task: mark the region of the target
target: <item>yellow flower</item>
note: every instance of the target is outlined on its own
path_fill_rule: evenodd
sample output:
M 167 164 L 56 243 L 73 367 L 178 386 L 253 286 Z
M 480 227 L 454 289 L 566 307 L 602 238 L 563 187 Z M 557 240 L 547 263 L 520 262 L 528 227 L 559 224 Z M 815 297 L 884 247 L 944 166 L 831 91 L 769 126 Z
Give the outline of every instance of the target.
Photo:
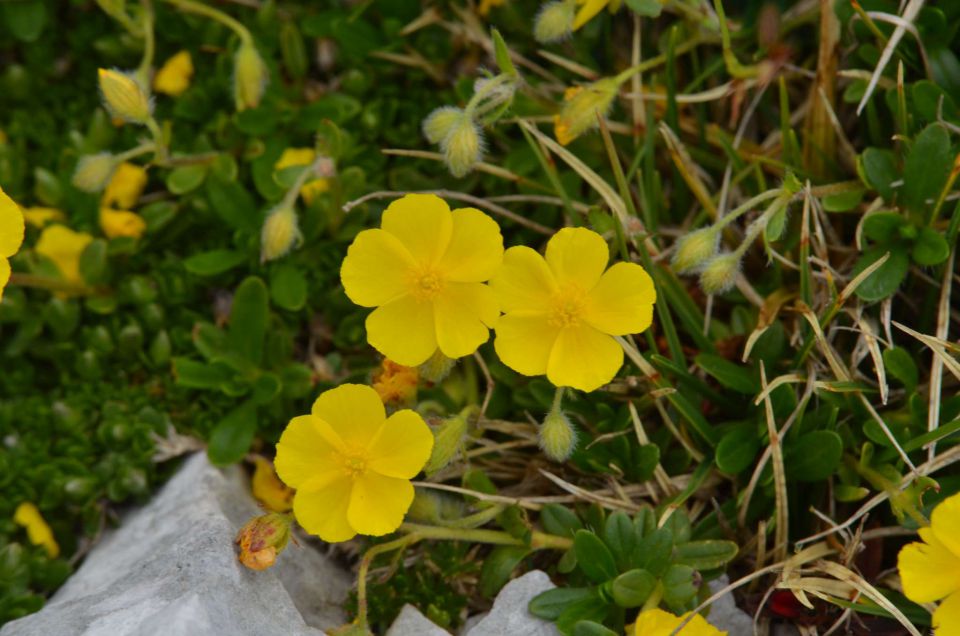
M 391 203 L 383 214 L 381 228 L 361 231 L 350 247 L 341 267 L 341 279 L 347 296 L 358 305 L 377 308 L 366 319 L 367 338 L 370 344 L 388 358 L 406 366 L 417 366 L 427 361 L 438 349 L 447 358 L 459 358 L 471 354 L 489 338 L 489 331 L 499 315 L 499 308 L 492 290 L 484 284 L 501 264 L 503 256 L 502 238 L 498 225 L 489 216 L 473 208 L 450 210 L 446 203 L 435 195 L 409 194 Z
M 79 262 L 82 252 L 93 239 L 92 235 L 82 232 L 76 232 L 64 225 L 56 224 L 44 228 L 34 248 L 37 253 L 50 259 L 56 264 L 64 279 L 70 282 L 79 284 L 83 283 L 79 270 Z
M 98 72 L 98 79 L 104 103 L 114 117 L 132 123 L 145 124 L 151 116 L 152 110 L 151 100 L 137 80 L 130 75 L 119 71 L 100 68 Z
M 293 418 L 279 440 L 275 463 L 278 474 L 287 485 L 297 489 L 293 507 L 295 516 L 304 529 L 328 542 L 346 541 L 358 534 L 381 536 L 397 530 L 413 500 L 415 490 L 409 480 L 421 471 L 431 452 L 434 437 L 420 415 L 410 410 L 399 410 L 387 419 L 383 404 L 375 391 L 367 386 L 347 384 L 322 393 L 314 404 L 311 414 Z
M 670 636 L 677 627 L 689 614 L 677 616 L 660 609 L 651 609 L 642 612 L 636 621 L 634 631 L 635 636 Z M 710 625 L 701 615 L 697 614 L 678 632 L 679 636 L 726 636 L 728 632 L 720 630 Z
M 46 207 L 32 207 L 23 210 L 23 216 L 26 223 L 38 228 L 42 228 L 52 221 L 61 221 L 66 220 L 63 212 L 57 209 Z
M 101 198 L 101 206 L 128 209 L 134 207 L 141 195 L 146 185 L 148 179 L 146 169 L 133 163 L 123 162 L 117 166 Z
M 598 116 L 606 116 L 612 105 L 620 85 L 615 78 L 604 78 L 586 86 L 572 88 L 565 91 L 564 102 L 559 113 L 554 116 L 555 137 L 563 145 L 567 145 L 582 134 L 598 125 Z
M 252 494 L 266 508 L 274 512 L 288 512 L 292 506 L 293 490 L 282 483 L 276 474 L 272 463 L 265 458 L 257 456 L 254 460 L 255 464 L 255 469 L 251 484 Z
M 59 554 L 60 550 L 51 530 L 34 504 L 29 502 L 23 502 L 16 508 L 13 519 L 15 523 L 25 528 L 30 542 L 34 545 L 43 546 L 51 558 L 56 558 Z
M 478 9 L 478 14 L 483 17 L 487 17 L 492 7 L 502 6 L 506 0 L 481 0 Z
M 0 188 L 0 299 L 2 299 L 3 291 L 11 275 L 11 270 L 8 259 L 18 251 L 23 241 L 25 228 L 23 215 L 18 205 Z
M 180 51 L 166 61 L 154 76 L 153 87 L 156 92 L 162 93 L 173 96 L 178 96 L 187 90 L 194 72 L 191 56 L 188 51 Z
M 651 278 L 641 266 L 633 263 L 617 263 L 605 271 L 609 258 L 608 246 L 599 234 L 584 228 L 564 228 L 552 237 L 547 245 L 545 258 L 532 249 L 522 246 L 511 247 L 505 254 L 503 265 L 490 282 L 505 314 L 497 322 L 495 347 L 500 359 L 508 366 L 524 375 L 546 375 L 553 384 L 591 392 L 613 379 L 622 364 L 623 352 L 613 336 L 642 332 L 651 324 L 656 292 Z
M 274 166 L 274 171 L 279 171 L 289 167 L 310 165 L 316 160 L 316 151 L 311 148 L 286 148 Z M 325 178 L 316 178 L 305 183 L 300 190 L 300 194 L 308 207 L 317 197 L 330 189 L 329 181 Z
M 419 377 L 418 369 L 401 365 L 385 358 L 380 367 L 374 375 L 372 385 L 385 404 L 395 403 L 400 404 L 406 404 L 412 402 L 416 395 Z
M 576 0 L 582 5 L 579 9 L 573 23 L 573 30 L 577 30 L 596 15 L 606 6 L 612 14 L 620 8 L 621 0 Z
M 898 565 L 905 596 L 918 603 L 929 603 L 943 599 L 933 616 L 934 636 L 957 636 L 960 632 L 960 531 L 960 492 L 944 500 L 933 510 L 930 527 L 919 529 L 921 541 L 908 544 L 899 552 Z
M 128 237 L 135 238 L 140 238 L 146 230 L 146 224 L 142 217 L 132 211 L 116 210 L 102 207 L 100 210 L 99 220 L 101 228 L 108 238 Z

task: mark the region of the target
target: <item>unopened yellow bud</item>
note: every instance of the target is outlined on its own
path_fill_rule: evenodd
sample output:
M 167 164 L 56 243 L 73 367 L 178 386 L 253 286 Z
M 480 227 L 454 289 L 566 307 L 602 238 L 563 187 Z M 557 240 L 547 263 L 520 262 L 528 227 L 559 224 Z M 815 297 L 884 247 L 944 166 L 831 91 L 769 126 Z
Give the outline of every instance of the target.
M 106 236 L 111 239 L 121 237 L 140 238 L 146 230 L 146 224 L 142 217 L 135 213 L 130 211 L 101 208 L 99 219 L 101 228 Z
M 575 12 L 573 4 L 564 0 L 556 0 L 543 5 L 535 21 L 534 28 L 534 36 L 537 41 L 543 43 L 549 43 L 564 39 L 572 33 Z
M 302 235 L 299 228 L 297 214 L 292 207 L 282 205 L 269 213 L 262 227 L 261 238 L 261 261 L 266 262 L 282 257 L 302 241 Z
M 290 530 L 292 519 L 292 515 L 277 513 L 270 513 L 251 519 L 242 527 L 235 538 L 235 542 L 239 548 L 238 560 L 245 566 L 254 570 L 264 570 L 274 565 L 277 557 L 287 546 L 290 536 Z
M 682 273 L 697 269 L 701 266 L 716 253 L 719 235 L 718 231 L 712 226 L 684 235 L 678 240 L 672 261 L 674 268 L 677 272 Z
M 75 187 L 86 192 L 95 193 L 103 190 L 111 178 L 117 166 L 117 159 L 110 152 L 103 152 L 95 154 L 83 156 L 78 162 L 71 181 Z
M 464 116 L 462 109 L 451 106 L 444 106 L 433 110 L 424 121 L 422 127 L 424 135 L 429 142 L 433 144 L 438 144 L 442 142 L 452 130 L 454 126 L 460 122 Z
M 468 430 L 467 417 L 462 413 L 444 421 L 438 428 L 434 429 L 434 442 L 431 455 L 424 469 L 428 476 L 433 474 L 445 468 L 463 448 L 464 439 Z
M 128 122 L 138 124 L 145 124 L 151 116 L 152 110 L 152 102 L 143 87 L 130 75 L 117 70 L 111 70 L 100 68 L 98 72 L 99 84 L 104 104 L 113 116 Z
M 565 101 L 559 113 L 554 117 L 555 131 L 555 136 L 562 145 L 566 145 L 585 132 L 598 126 L 598 116 L 606 116 L 610 109 L 618 90 L 619 84 L 615 78 L 605 78 L 573 91 L 568 91 L 565 95 Z
M 426 381 L 435 384 L 442 382 L 450 372 L 455 364 L 455 360 L 445 356 L 438 348 L 430 358 L 418 367 L 418 371 L 421 377 Z
M 740 256 L 734 253 L 724 253 L 709 260 L 703 268 L 700 275 L 700 286 L 706 294 L 717 294 L 725 292 L 732 288 L 738 275 L 740 264 Z
M 441 145 L 445 162 L 452 175 L 459 178 L 470 172 L 481 159 L 483 150 L 483 142 L 479 127 L 469 116 L 463 116 L 451 129 L 446 137 L 442 140 Z
M 426 489 L 416 489 L 413 502 L 407 513 L 406 518 L 414 522 L 437 524 L 447 520 L 462 518 L 464 511 L 463 499 L 435 491 Z
M 252 41 L 244 41 L 236 52 L 234 60 L 234 90 L 237 111 L 258 107 L 269 78 L 269 71 Z
M 548 413 L 539 429 L 539 444 L 545 455 L 554 462 L 564 462 L 571 456 L 576 447 L 577 441 L 576 431 L 569 419 L 558 407 Z

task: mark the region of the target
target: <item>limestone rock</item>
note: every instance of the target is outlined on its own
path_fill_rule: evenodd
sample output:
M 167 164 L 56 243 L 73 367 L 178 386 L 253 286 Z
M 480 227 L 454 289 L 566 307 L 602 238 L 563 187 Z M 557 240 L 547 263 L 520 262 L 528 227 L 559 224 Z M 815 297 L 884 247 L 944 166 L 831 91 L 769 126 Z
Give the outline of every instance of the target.
M 400 613 L 387 632 L 385 636 L 450 636 L 449 632 L 439 627 L 427 618 L 415 607 L 409 604 L 405 604 Z
M 537 618 L 528 612 L 528 604 L 536 595 L 555 587 L 545 572 L 534 570 L 510 582 L 500 591 L 488 615 L 467 632 L 465 636 L 500 636 L 509 634 L 511 636 L 560 636 L 559 632 L 553 623 Z

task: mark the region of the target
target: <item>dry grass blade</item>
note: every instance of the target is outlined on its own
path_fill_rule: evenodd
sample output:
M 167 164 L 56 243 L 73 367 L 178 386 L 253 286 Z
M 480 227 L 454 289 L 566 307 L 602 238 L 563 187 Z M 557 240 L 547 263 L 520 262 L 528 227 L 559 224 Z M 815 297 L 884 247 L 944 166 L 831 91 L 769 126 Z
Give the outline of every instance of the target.
M 890 60 L 896 48 L 906 31 L 905 24 L 913 22 L 925 4 L 925 0 L 910 0 L 901 16 L 904 22 L 898 25 L 891 36 L 881 55 L 879 60 L 856 111 L 859 116 L 876 87 L 879 80 L 887 64 Z
M 718 215 L 717 207 L 711 198 L 705 185 L 699 175 L 695 164 L 681 141 L 665 123 L 660 122 L 658 129 L 666 144 L 674 164 L 696 198 L 708 213 L 712 219 L 716 219 Z
M 764 362 L 760 361 L 760 368 L 761 385 L 766 395 L 764 402 L 765 415 L 769 440 L 769 445 L 773 465 L 776 511 L 775 543 L 772 552 L 775 559 L 784 559 L 787 553 L 789 524 L 786 479 L 782 447 L 779 433 L 776 426 L 771 399 L 767 390 L 767 380 Z
M 947 352 L 947 349 L 956 346 L 948 341 L 920 333 L 896 321 L 892 321 L 892 324 L 902 331 L 912 336 L 926 345 L 951 373 L 960 381 L 960 363 Z
M 873 362 L 880 392 L 882 404 L 886 405 L 888 400 L 889 389 L 886 378 L 885 366 L 882 357 L 877 338 L 876 332 L 870 320 L 859 317 L 856 322 L 861 328 L 865 342 Z
M 798 304 L 798 308 L 802 315 L 812 327 L 817 343 L 828 363 L 836 379 L 844 382 L 850 380 L 849 372 L 845 368 L 827 340 L 821 327 L 818 318 L 806 304 L 802 302 Z
M 942 341 L 947 341 L 949 330 L 949 314 L 952 284 L 950 278 L 953 272 L 956 253 L 956 246 L 954 245 L 944 269 L 941 291 L 938 308 L 936 337 Z M 934 355 L 931 363 L 930 384 L 928 408 L 928 431 L 934 431 L 939 427 L 940 413 L 940 405 L 942 392 L 943 370 L 944 363 L 940 356 Z M 928 459 L 934 458 L 936 453 L 936 441 L 928 449 Z

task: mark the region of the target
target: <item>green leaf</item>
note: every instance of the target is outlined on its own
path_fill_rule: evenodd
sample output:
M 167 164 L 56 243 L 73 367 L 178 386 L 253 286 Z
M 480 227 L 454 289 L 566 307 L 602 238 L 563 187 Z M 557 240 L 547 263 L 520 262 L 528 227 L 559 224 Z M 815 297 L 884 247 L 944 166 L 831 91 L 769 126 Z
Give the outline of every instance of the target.
M 305 306 L 307 297 L 307 282 L 303 273 L 296 267 L 289 264 L 281 264 L 273 269 L 270 276 L 270 295 L 273 302 L 278 307 L 292 311 L 300 310 Z
M 580 620 L 574 625 L 573 629 L 572 636 L 618 636 L 617 633 L 605 627 L 600 623 L 588 620 Z
M 184 269 L 193 274 L 203 276 L 213 276 L 230 270 L 240 265 L 247 260 L 247 256 L 243 253 L 235 250 L 219 249 L 193 255 L 183 261 Z
M 856 289 L 856 295 L 863 300 L 870 302 L 882 300 L 894 294 L 906 276 L 910 262 L 906 248 L 900 245 L 895 245 L 890 247 L 880 246 L 867 250 L 856 263 L 852 272 L 852 277 L 856 276 L 882 257 L 889 249 L 890 258 L 862 282 Z
M 617 511 L 609 516 L 604 526 L 603 539 L 614 558 L 619 570 L 626 570 L 636 548 L 639 538 L 628 515 L 622 511 Z
M 280 380 L 275 374 L 267 372 L 258 377 L 254 384 L 251 400 L 258 405 L 263 405 L 268 403 L 281 393 L 282 386 Z
M 909 222 L 901 214 L 894 212 L 880 212 L 868 215 L 863 221 L 862 232 L 864 236 L 877 243 L 886 244 L 893 242 L 899 237 L 901 228 Z
M 223 365 L 202 363 L 186 358 L 179 357 L 173 359 L 173 372 L 176 384 L 185 387 L 201 389 L 215 389 L 232 377 L 229 369 Z
M 908 393 L 912 393 L 917 386 L 919 381 L 919 374 L 917 366 L 911 355 L 906 349 L 899 347 L 892 347 L 884 351 L 882 355 L 884 365 L 886 372 L 901 382 L 906 388 Z
M 91 285 L 96 285 L 105 283 L 108 277 L 109 271 L 107 255 L 108 253 L 108 244 L 106 240 L 97 238 L 91 241 L 85 248 L 81 254 L 79 261 L 79 271 L 81 276 L 85 282 Z
M 699 571 L 711 570 L 723 567 L 738 554 L 738 546 L 734 542 L 722 540 L 703 540 L 684 543 L 676 546 L 674 552 L 674 562 L 689 566 Z
M 663 587 L 663 600 L 673 608 L 681 608 L 696 596 L 699 587 L 696 583 L 697 578 L 695 570 L 688 565 L 672 564 L 667 570 L 661 580 Z
M 576 624 L 585 621 L 601 622 L 605 617 L 608 611 L 609 606 L 607 602 L 599 597 L 585 599 L 572 603 L 566 607 L 557 619 L 556 624 L 557 629 L 563 634 L 572 634 Z
M 911 148 L 904 165 L 903 202 L 908 209 L 920 218 L 926 219 L 932 202 L 937 200 L 946 183 L 953 165 L 954 158 L 950 145 L 949 134 L 944 126 L 937 124 L 930 124 L 918 135 Z
M 821 430 L 809 433 L 798 438 L 786 447 L 784 453 L 784 461 L 787 481 L 802 482 L 814 482 L 827 479 L 834 473 L 840 464 L 843 451 L 843 442 L 839 435 L 832 431 Z
M 759 384 L 754 373 L 743 366 L 716 355 L 702 353 L 695 358 L 695 362 L 708 374 L 716 379 L 720 384 L 729 389 L 749 395 L 756 395 L 760 389 Z
M 575 513 L 569 509 L 559 504 L 555 504 L 551 503 L 546 505 L 541 509 L 540 516 L 540 522 L 546 532 L 557 536 L 572 537 L 576 531 L 580 530 L 584 527 Z
M 565 609 L 572 604 L 587 600 L 598 599 L 595 588 L 579 587 L 572 588 L 554 588 L 541 593 L 534 597 L 528 605 L 528 611 L 533 615 L 543 619 L 552 621 L 556 620 Z
M 896 163 L 896 157 L 892 150 L 873 148 L 867 148 L 860 157 L 859 164 L 864 182 L 883 197 L 888 203 L 892 202 L 894 197 L 894 190 L 892 184 L 900 177 Z
M 37 40 L 47 22 L 47 9 L 45 3 L 40 0 L 14 0 L 3 2 L 0 6 L 6 29 L 17 39 L 24 42 L 33 42 Z
M 491 34 L 494 45 L 494 54 L 497 65 L 502 73 L 517 77 L 518 73 L 510 57 L 510 52 L 498 29 L 491 29 Z
M 212 464 L 222 466 L 237 462 L 248 452 L 253 440 L 257 422 L 255 409 L 250 404 L 244 404 L 237 408 L 226 416 L 212 431 L 210 435 L 207 452 Z
M 766 241 L 775 241 L 780 238 L 786 226 L 787 214 L 787 206 L 783 206 L 771 216 L 764 229 L 764 236 Z
M 663 5 L 660 0 L 625 0 L 625 5 L 640 16 L 654 18 L 659 17 L 662 11 Z
M 268 320 L 268 294 L 267 287 L 261 279 L 256 277 L 249 277 L 240 284 L 235 293 L 232 305 L 228 333 L 228 342 L 232 350 L 237 352 L 255 364 L 259 364 L 262 359 L 264 339 Z
M 913 260 L 918 264 L 924 266 L 930 266 L 937 265 L 943 262 L 948 258 L 950 251 L 950 247 L 943 235 L 930 227 L 921 227 L 913 245 L 911 255 Z
M 529 549 L 521 546 L 498 546 L 484 560 L 480 576 L 480 590 L 482 595 L 489 598 L 494 596 L 509 580 L 512 573 L 520 563 L 529 553 Z
M 205 164 L 194 164 L 175 168 L 168 174 L 165 181 L 167 188 L 172 194 L 179 195 L 185 194 L 194 190 L 203 184 L 208 172 L 208 166 Z
M 611 594 L 617 605 L 626 608 L 637 607 L 644 604 L 657 585 L 657 578 L 644 569 L 632 569 L 622 574 L 612 581 Z
M 235 181 L 227 180 L 211 174 L 206 183 L 207 196 L 213 209 L 217 214 L 229 227 L 254 233 L 259 232 L 261 220 L 253 200 L 245 188 Z
M 827 196 L 823 198 L 822 202 L 825 211 L 834 213 L 852 211 L 861 202 L 866 191 L 858 188 L 854 190 Z
M 597 583 L 601 583 L 616 577 L 618 572 L 612 553 L 596 534 L 587 530 L 578 530 L 574 536 L 574 548 L 579 566 L 589 579 Z
M 747 424 L 737 427 L 725 434 L 717 446 L 715 460 L 718 468 L 722 471 L 731 475 L 739 473 L 751 466 L 760 446 L 758 437 L 753 425 Z
M 674 541 L 672 532 L 669 528 L 661 527 L 646 536 L 638 545 L 633 560 L 632 566 L 646 570 L 657 576 L 661 576 L 669 564 L 671 559 Z

